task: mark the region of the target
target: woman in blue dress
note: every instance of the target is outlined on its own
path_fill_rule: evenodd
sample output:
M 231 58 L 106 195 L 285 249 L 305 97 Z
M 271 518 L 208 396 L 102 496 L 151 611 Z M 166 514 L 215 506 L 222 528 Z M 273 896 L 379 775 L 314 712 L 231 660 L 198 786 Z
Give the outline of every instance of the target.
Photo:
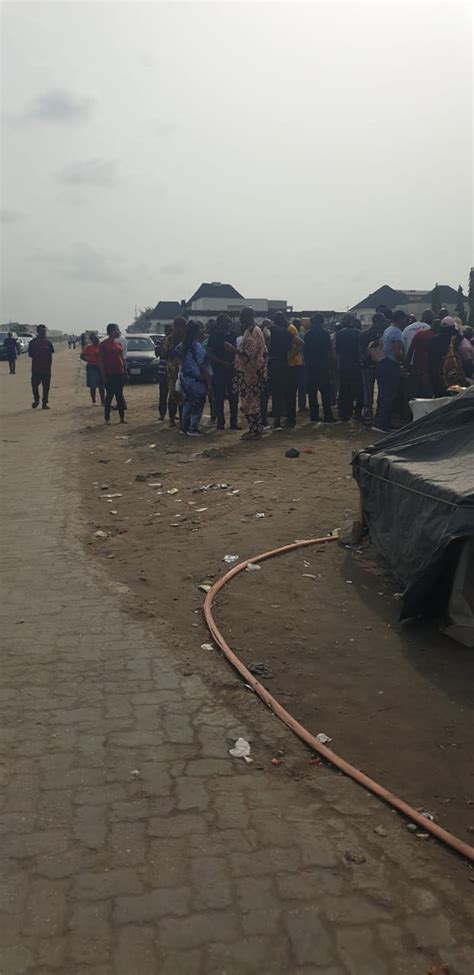
M 196 437 L 205 435 L 198 429 L 206 399 L 211 387 L 210 375 L 206 363 L 206 351 L 198 340 L 200 329 L 199 322 L 189 321 L 186 328 L 186 332 L 184 340 L 176 349 L 175 353 L 180 362 L 180 368 L 178 380 L 181 391 L 184 398 L 182 413 L 182 432 L 190 436 Z

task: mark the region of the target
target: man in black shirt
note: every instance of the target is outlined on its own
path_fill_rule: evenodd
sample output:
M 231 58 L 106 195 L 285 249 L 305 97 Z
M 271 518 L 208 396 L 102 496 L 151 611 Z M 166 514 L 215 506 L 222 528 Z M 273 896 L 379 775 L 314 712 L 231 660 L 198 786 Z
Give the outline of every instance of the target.
M 355 416 L 361 418 L 363 400 L 362 377 L 360 363 L 360 335 L 361 323 L 357 319 L 349 320 L 337 334 L 336 341 L 336 349 L 339 365 L 339 398 L 338 405 L 340 420 L 347 421 L 353 417 L 355 403 Z
M 368 348 L 371 343 L 377 343 L 381 337 L 387 324 L 387 321 L 382 313 L 375 313 L 372 318 L 372 324 L 369 328 L 362 331 L 360 335 L 360 361 L 362 373 L 364 408 L 364 416 L 371 419 L 373 415 L 373 406 L 376 366 L 372 358 L 368 352 Z
M 234 355 L 225 349 L 226 343 L 236 346 L 236 339 L 231 327 L 231 320 L 227 314 L 223 313 L 217 317 L 216 326 L 209 337 L 207 347 L 207 354 L 213 370 L 213 386 L 217 423 L 217 430 L 225 429 L 224 402 L 227 395 L 229 403 L 230 417 L 230 429 L 239 430 L 237 419 L 238 403 L 238 396 L 234 388 Z
M 11 331 L 9 331 L 4 343 L 4 347 L 9 365 L 9 373 L 14 375 L 16 371 L 16 360 L 18 355 L 19 347 Z
M 319 422 L 319 413 L 318 392 L 320 393 L 323 407 L 324 422 L 330 423 L 334 422 L 331 405 L 331 364 L 333 355 L 330 335 L 324 327 L 324 315 L 317 313 L 311 317 L 311 326 L 305 336 L 305 361 L 307 377 L 307 387 L 309 398 L 311 422 Z

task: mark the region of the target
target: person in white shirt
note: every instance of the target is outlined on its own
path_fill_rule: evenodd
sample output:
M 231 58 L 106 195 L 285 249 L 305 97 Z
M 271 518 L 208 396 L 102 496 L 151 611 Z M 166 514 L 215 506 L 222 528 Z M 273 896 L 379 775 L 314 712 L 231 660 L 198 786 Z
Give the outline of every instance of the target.
M 405 359 L 407 359 L 411 344 L 416 333 L 421 330 L 425 330 L 431 328 L 431 325 L 434 318 L 434 314 L 432 310 L 428 309 L 423 312 L 420 320 L 407 325 L 403 330 L 402 335 L 402 341 L 405 355 Z

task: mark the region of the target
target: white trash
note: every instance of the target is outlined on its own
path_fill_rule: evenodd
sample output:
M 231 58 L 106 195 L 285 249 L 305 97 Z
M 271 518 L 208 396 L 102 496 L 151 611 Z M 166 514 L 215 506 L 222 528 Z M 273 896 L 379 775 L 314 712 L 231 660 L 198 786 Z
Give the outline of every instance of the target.
M 243 758 L 246 763 L 249 764 L 253 761 L 250 757 L 250 743 L 243 738 L 240 737 L 236 740 L 234 748 L 229 750 L 229 754 L 233 757 L 239 758 Z

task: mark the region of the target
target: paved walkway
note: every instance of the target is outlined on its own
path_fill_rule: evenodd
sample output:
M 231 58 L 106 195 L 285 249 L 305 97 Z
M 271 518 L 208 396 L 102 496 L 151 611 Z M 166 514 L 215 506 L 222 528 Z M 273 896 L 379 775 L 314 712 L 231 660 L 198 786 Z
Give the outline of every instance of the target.
M 398 847 L 374 838 L 365 820 L 374 802 L 349 781 L 327 772 L 320 791 L 230 760 L 227 739 L 244 731 L 238 714 L 221 705 L 200 675 L 184 676 L 165 641 L 127 615 L 121 597 L 99 578 L 76 538 L 76 523 L 72 517 L 79 504 L 74 479 L 74 431 L 81 421 L 74 404 L 72 356 L 62 352 L 57 358 L 50 413 L 31 412 L 26 361 L 20 360 L 18 377 L 8 377 L 1 363 L 3 485 L 0 509 L 2 536 L 2 625 L 1 680 L 3 775 L 1 823 L 4 861 L 1 878 L 1 975 L 243 975 L 424 975 L 435 962 L 449 961 L 451 975 L 472 975 L 474 957 L 460 897 L 441 873 L 448 854 L 401 831 Z M 437 865 L 427 884 L 427 863 Z M 269 735 L 276 719 L 266 716 Z

